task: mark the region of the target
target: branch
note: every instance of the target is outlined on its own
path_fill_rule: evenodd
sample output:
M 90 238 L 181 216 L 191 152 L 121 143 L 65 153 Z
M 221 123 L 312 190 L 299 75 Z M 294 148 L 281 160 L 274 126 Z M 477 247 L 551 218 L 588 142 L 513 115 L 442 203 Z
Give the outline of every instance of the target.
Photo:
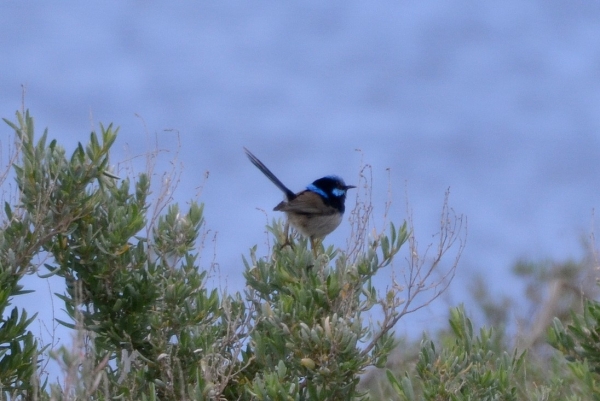
M 365 357 L 386 334 L 390 332 L 400 319 L 406 315 L 427 306 L 441 295 L 448 288 L 454 277 L 459 260 L 466 244 L 467 226 L 467 219 L 462 215 L 457 215 L 449 206 L 449 188 L 445 194 L 440 220 L 440 230 L 437 235 L 438 239 L 435 256 L 427 263 L 427 255 L 435 244 L 429 244 L 421 256 L 414 232 L 414 223 L 411 210 L 407 206 L 409 230 L 410 234 L 409 241 L 408 274 L 404 274 L 404 284 L 398 283 L 392 276 L 392 286 L 387 292 L 385 297 L 379 300 L 384 316 L 378 332 L 360 354 Z M 447 252 L 457 246 L 453 264 L 437 279 L 433 279 L 432 274 L 439 271 L 440 265 Z M 433 294 L 427 299 L 421 303 L 414 305 L 417 297 L 422 294 L 433 290 Z M 405 292 L 407 298 L 400 298 L 400 292 Z

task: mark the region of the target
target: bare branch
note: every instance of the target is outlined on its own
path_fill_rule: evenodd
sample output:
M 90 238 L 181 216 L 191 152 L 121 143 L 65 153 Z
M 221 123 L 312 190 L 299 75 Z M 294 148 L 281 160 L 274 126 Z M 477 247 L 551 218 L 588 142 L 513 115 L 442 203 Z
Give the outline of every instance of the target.
M 462 215 L 458 215 L 449 206 L 449 188 L 445 194 L 444 200 L 440 217 L 440 229 L 436 235 L 438 239 L 436 244 L 431 243 L 426 246 L 424 251 L 420 251 L 415 232 L 412 211 L 407 205 L 407 218 L 410 235 L 408 239 L 409 249 L 409 255 L 406 260 L 408 268 L 404 275 L 404 283 L 398 283 L 392 276 L 392 284 L 384 296 L 378 300 L 384 316 L 378 332 L 361 352 L 363 356 L 367 355 L 382 337 L 391 331 L 400 319 L 406 315 L 419 310 L 427 306 L 441 295 L 448 287 L 454 278 L 459 259 L 466 244 L 467 226 L 467 219 Z M 452 248 L 456 248 L 456 252 L 453 262 L 445 270 L 440 272 L 440 265 L 445 256 Z M 416 303 L 418 297 L 427 293 L 430 295 L 420 302 Z M 434 254 L 430 259 L 427 255 L 435 248 Z M 435 279 L 434 274 L 440 274 Z

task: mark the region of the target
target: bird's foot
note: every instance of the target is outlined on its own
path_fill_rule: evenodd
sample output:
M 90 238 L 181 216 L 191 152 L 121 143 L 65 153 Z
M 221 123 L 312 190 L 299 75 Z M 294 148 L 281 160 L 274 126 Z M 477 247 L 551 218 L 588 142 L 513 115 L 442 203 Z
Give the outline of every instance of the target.
M 280 244 L 280 249 L 282 249 L 287 246 L 289 246 L 292 250 L 294 249 L 294 245 L 290 240 L 288 236 L 287 235 L 284 242 Z

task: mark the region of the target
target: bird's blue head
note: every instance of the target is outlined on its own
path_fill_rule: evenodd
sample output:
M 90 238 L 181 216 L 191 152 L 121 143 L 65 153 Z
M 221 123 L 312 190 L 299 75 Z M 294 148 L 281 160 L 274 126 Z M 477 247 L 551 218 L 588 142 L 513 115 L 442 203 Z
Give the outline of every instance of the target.
M 343 179 L 335 175 L 331 175 L 319 179 L 307 186 L 307 190 L 314 192 L 321 196 L 326 204 L 333 206 L 343 213 L 345 209 L 344 204 L 347 190 L 356 187 L 351 185 L 346 185 Z

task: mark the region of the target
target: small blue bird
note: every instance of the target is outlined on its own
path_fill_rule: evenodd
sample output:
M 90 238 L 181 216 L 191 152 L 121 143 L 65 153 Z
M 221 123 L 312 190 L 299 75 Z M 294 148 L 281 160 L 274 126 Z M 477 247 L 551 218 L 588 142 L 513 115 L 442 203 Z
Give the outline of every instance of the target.
M 245 153 L 251 162 L 285 194 L 286 199 L 278 204 L 273 210 L 285 212 L 287 216 L 287 221 L 302 234 L 310 239 L 312 249 L 316 254 L 315 241 L 323 238 L 337 228 L 341 222 L 345 208 L 346 190 L 357 187 L 345 183 L 340 177 L 332 175 L 321 178 L 308 185 L 305 190 L 295 194 L 289 189 L 256 157 L 248 149 L 244 148 Z M 288 225 L 286 224 L 285 232 L 287 240 Z

